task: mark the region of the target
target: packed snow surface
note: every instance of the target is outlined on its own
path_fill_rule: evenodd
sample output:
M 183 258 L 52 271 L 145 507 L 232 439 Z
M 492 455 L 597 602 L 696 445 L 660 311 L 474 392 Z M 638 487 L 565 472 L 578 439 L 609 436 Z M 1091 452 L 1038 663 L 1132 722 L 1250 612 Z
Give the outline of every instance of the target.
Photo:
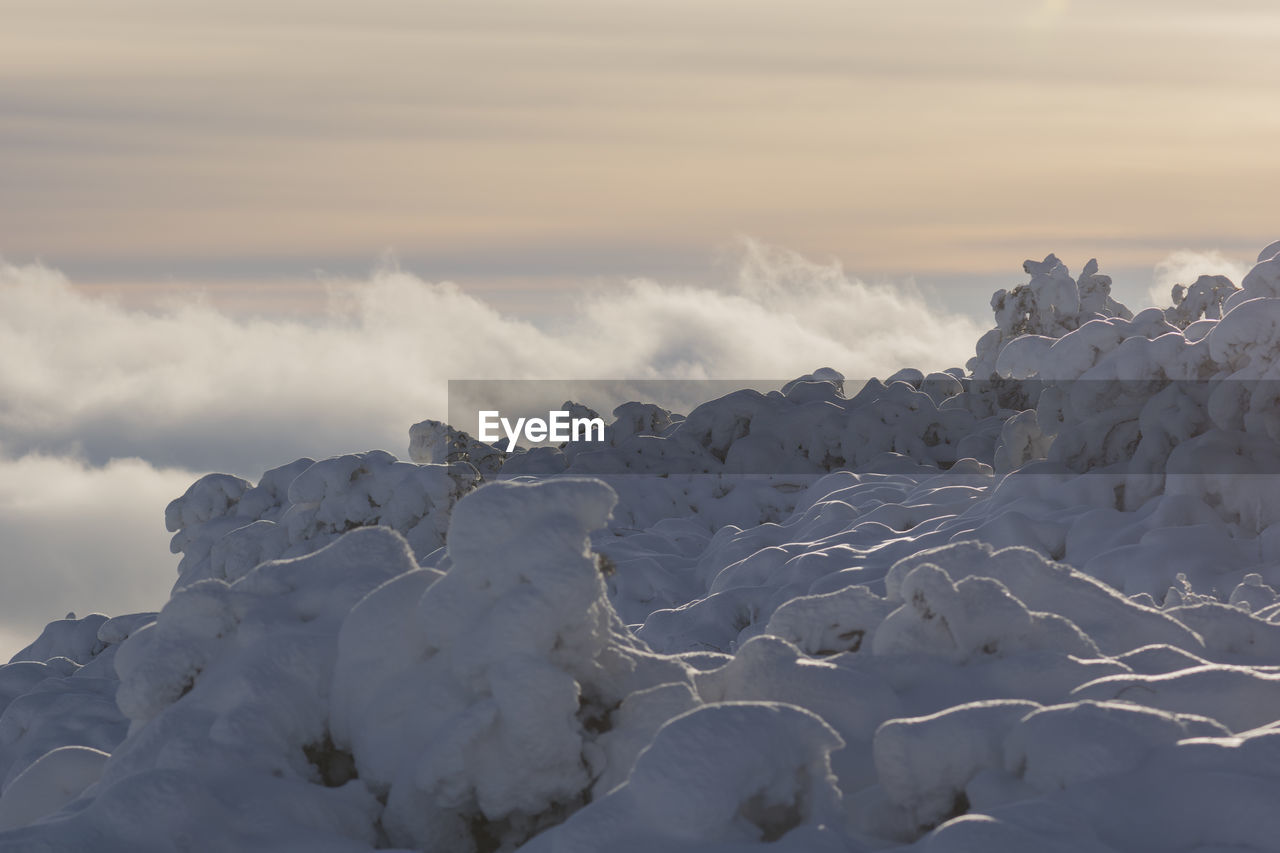
M 0 668 L 0 849 L 7 851 L 529 851 L 983 851 L 1274 851 L 1280 848 L 1280 393 L 1280 243 L 1274 243 L 1240 284 L 1212 275 L 1174 289 L 1172 307 L 1132 312 L 1110 297 L 1110 281 L 1092 260 L 1076 278 L 1054 256 L 1024 265 L 1029 281 L 992 297 L 996 323 L 965 368 L 929 374 L 909 368 L 845 393 L 843 376 L 826 367 L 768 394 L 739 390 L 680 415 L 639 400 L 616 409 L 604 443 L 503 451 L 433 420 L 412 426 L 409 463 L 381 451 L 285 464 L 252 483 L 226 475 L 205 476 L 167 508 L 179 567 L 171 598 L 158 614 L 67 617 Z

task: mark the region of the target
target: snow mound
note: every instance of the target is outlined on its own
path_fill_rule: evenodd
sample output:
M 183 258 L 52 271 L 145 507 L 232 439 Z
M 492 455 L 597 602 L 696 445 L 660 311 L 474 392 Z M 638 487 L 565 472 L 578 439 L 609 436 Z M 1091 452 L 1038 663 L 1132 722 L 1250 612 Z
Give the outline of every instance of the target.
M 706 705 L 670 720 L 657 733 L 651 745 L 642 753 L 626 782 L 585 810 L 521 848 L 526 853 L 598 850 L 602 838 L 611 838 L 610 848 L 622 851 L 696 851 L 729 849 L 756 842 L 768 843 L 771 850 L 788 851 L 841 849 L 832 827 L 840 818 L 840 793 L 828 763 L 831 751 L 842 746 L 840 738 L 821 718 L 794 706 L 779 703 L 745 702 Z

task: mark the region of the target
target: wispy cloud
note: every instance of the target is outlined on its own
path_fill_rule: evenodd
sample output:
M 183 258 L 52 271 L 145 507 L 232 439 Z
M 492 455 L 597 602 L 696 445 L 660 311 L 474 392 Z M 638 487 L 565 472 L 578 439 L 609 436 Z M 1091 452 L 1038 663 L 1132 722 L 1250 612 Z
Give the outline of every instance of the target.
M 870 286 L 828 265 L 748 242 L 718 280 L 695 284 L 632 280 L 583 289 L 564 314 L 540 324 L 505 315 L 453 284 L 426 282 L 408 272 L 386 269 L 364 281 L 333 284 L 328 314 L 314 320 L 245 318 L 194 297 L 146 311 L 81 294 L 57 272 L 41 267 L 0 267 L 0 438 L 11 453 L 79 454 L 95 465 L 126 456 L 194 470 L 223 469 L 249 475 L 300 455 L 322 455 L 377 447 L 400 452 L 410 423 L 445 414 L 446 381 L 451 378 L 788 378 L 828 365 L 856 377 L 886 374 L 907 363 L 936 369 L 964 363 L 979 330 L 972 320 L 932 311 L 918 295 L 889 286 Z

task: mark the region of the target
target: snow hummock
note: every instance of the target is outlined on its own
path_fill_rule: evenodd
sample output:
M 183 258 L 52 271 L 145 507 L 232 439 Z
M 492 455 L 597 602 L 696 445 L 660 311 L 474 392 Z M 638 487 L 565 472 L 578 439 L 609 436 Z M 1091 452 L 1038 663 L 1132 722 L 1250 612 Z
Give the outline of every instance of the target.
M 1028 282 L 995 293 L 995 322 L 966 368 L 928 374 L 911 368 L 856 386 L 826 366 L 768 393 L 742 389 L 681 414 L 636 401 L 616 409 L 603 442 L 503 451 L 435 420 L 412 426 L 409 463 L 381 451 L 293 462 L 266 472 L 256 484 L 221 473 L 199 479 L 165 513 L 180 561 L 172 594 L 159 613 L 58 619 L 0 671 L 0 849 L 14 850 L 584 851 L 1109 851 L 1274 851 L 1280 826 L 1280 381 L 1280 243 L 1270 245 L 1240 285 L 1212 275 L 1173 289 L 1171 306 L 1133 312 L 1115 301 L 1094 260 L 1076 277 L 1054 256 L 1024 264 Z

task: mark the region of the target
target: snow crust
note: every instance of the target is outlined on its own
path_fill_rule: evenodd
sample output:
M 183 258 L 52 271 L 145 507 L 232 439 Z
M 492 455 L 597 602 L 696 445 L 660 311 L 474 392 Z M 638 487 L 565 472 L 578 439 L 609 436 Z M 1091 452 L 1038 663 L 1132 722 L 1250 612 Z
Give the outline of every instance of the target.
M 844 376 L 825 367 L 767 394 L 740 390 L 681 415 L 638 400 L 615 410 L 604 443 L 505 452 L 433 420 L 412 426 L 409 463 L 378 450 L 270 469 L 256 484 L 218 473 L 198 480 L 165 514 L 180 561 L 171 598 L 159 613 L 59 619 L 0 671 L 0 850 L 220 850 L 637 851 L 1272 851 L 1280 832 L 1280 243 L 1273 243 L 1238 287 L 1219 275 L 1174 288 L 1170 307 L 1129 312 L 1091 260 L 1075 278 L 1055 256 L 1025 263 L 1029 281 L 993 296 L 994 324 L 965 368 L 930 375 L 909 368 L 846 393 Z

